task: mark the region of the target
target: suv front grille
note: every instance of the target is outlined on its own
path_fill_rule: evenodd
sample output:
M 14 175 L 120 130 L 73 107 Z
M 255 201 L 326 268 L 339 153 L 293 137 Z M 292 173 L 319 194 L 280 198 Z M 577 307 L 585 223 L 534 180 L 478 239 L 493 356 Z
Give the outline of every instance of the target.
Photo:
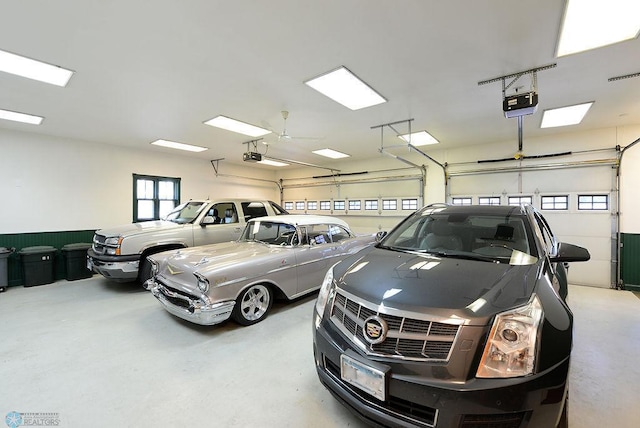
M 447 361 L 452 348 L 459 328 L 458 325 L 425 320 L 408 317 L 402 317 L 378 312 L 349 298 L 344 294 L 338 291 L 335 297 L 331 311 L 331 321 L 346 334 L 350 335 L 357 339 L 355 343 L 367 353 L 385 357 L 423 361 Z M 388 329 L 385 340 L 377 344 L 371 344 L 366 340 L 363 330 L 364 323 L 370 316 L 378 316 L 386 322 Z

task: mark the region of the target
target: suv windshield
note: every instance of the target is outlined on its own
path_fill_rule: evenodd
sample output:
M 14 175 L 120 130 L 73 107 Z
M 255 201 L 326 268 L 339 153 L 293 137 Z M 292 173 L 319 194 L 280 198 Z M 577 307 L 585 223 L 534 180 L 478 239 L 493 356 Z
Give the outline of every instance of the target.
M 379 247 L 399 251 L 412 251 L 433 254 L 444 257 L 470 258 L 517 265 L 527 265 L 535 263 L 538 259 L 531 253 L 536 251 L 531 247 L 525 222 L 526 218 L 522 216 L 511 216 L 467 213 L 447 213 L 437 209 L 426 209 L 418 212 L 408 218 L 382 240 Z
M 164 217 L 163 220 L 171 221 L 179 224 L 183 224 L 192 222 L 198 215 L 200 211 L 204 208 L 206 204 L 202 202 L 195 202 L 191 201 L 180 205 L 173 210 Z

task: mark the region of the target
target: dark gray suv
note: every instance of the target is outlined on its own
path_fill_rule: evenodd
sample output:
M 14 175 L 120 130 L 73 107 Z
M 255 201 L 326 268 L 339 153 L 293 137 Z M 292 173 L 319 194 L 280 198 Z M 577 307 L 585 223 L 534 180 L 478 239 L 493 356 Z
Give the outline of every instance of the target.
M 430 205 L 407 217 L 374 247 L 369 247 L 335 265 L 327 273 L 314 310 L 314 350 L 317 372 L 321 381 L 336 398 L 367 422 L 382 426 L 453 427 L 468 428 L 483 427 L 510 428 L 567 426 L 568 371 L 572 344 L 572 314 L 565 301 L 567 294 L 567 262 L 586 261 L 590 256 L 586 249 L 557 241 L 543 216 L 530 206 L 466 206 Z

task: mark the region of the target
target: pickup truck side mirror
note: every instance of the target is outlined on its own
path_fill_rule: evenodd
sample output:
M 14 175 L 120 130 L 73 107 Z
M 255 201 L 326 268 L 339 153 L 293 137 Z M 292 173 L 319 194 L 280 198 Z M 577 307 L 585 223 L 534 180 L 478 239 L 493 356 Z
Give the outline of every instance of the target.
M 205 216 L 202 221 L 201 224 L 202 227 L 206 226 L 210 224 L 215 224 L 215 218 L 212 216 Z
M 588 261 L 590 258 L 590 254 L 588 250 L 582 247 L 576 245 L 565 243 L 560 243 L 558 246 L 558 250 L 556 255 L 550 258 L 550 262 L 573 262 Z

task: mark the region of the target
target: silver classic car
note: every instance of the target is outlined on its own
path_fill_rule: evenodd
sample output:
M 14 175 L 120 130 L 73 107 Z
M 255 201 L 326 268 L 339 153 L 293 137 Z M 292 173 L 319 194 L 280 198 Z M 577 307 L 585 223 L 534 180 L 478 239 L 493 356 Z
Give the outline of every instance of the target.
M 152 255 L 148 259 L 152 267 L 152 277 L 144 284 L 170 313 L 193 323 L 204 325 L 214 325 L 231 318 L 242 325 L 250 325 L 265 319 L 275 298 L 293 299 L 320 288 L 326 272 L 333 264 L 375 242 L 376 235 L 356 236 L 345 222 L 334 217 L 310 215 L 280 215 L 257 218 L 248 222 L 240 238 L 236 241 L 164 252 Z

